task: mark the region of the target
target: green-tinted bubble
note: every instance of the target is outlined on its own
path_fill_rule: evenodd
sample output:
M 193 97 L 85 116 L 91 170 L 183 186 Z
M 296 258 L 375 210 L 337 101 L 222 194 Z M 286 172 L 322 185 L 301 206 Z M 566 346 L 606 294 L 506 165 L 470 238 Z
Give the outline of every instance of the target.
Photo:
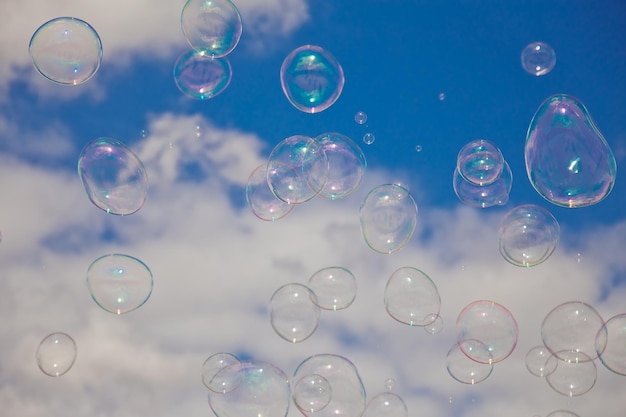
M 230 0 L 188 0 L 183 8 L 181 15 L 181 27 L 185 37 L 192 48 L 201 51 L 205 51 L 209 55 L 217 58 L 226 56 L 238 45 L 242 32 L 242 20 L 237 8 Z

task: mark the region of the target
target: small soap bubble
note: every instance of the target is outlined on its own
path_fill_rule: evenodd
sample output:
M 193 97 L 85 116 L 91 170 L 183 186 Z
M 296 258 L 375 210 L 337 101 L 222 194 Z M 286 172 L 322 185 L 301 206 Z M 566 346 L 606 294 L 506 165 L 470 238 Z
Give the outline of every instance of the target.
M 363 135 L 363 141 L 366 145 L 370 145 L 374 143 L 376 139 L 374 134 L 370 132 L 368 132 Z
M 99 36 L 92 26 L 80 19 L 72 17 L 59 17 L 46 22 L 36 30 L 30 41 L 29 52 L 35 67 L 39 73 L 49 80 L 59 84 L 70 85 L 82 84 L 94 76 L 100 66 L 102 57 L 102 44 Z
M 435 335 L 439 333 L 443 330 L 444 324 L 442 317 L 437 314 L 434 314 L 427 317 L 425 321 L 430 323 L 424 326 L 425 331 L 431 335 Z
M 142 129 L 140 133 L 142 139 L 144 139 L 148 136 L 148 132 L 144 129 Z
M 446 94 L 444 92 L 440 92 L 438 95 L 439 102 L 440 101 L 444 101 L 446 97 Z
M 295 206 L 287 203 L 277 198 L 269 187 L 267 180 L 267 163 L 259 165 L 250 175 L 246 187 L 246 200 L 253 214 L 261 220 L 270 221 L 275 221 L 281 219 L 290 213 Z
M 346 197 L 357 189 L 360 185 L 363 179 L 367 166 L 365 157 L 360 147 L 347 136 L 337 133 L 332 132 L 319 135 L 315 139 L 321 147 L 321 151 L 325 154 L 328 165 L 328 172 L 326 176 L 324 187 L 320 190 L 320 195 L 331 200 L 335 200 Z
M 385 389 L 388 391 L 393 391 L 394 387 L 395 389 L 396 382 L 393 378 L 389 378 L 385 380 Z
M 415 145 L 417 146 L 415 148 L 416 152 L 420 153 L 418 152 L 422 152 L 423 148 L 422 145 Z
M 226 56 L 238 45 L 242 32 L 242 22 L 240 14 L 236 6 L 230 0 L 188 0 L 183 8 L 181 15 L 181 28 L 186 39 L 191 47 L 199 51 L 205 51 L 210 56 L 217 58 Z
M 596 348 L 596 352 L 602 363 L 609 370 L 617 374 L 626 376 L 626 313 L 614 316 L 607 320 L 602 329 L 597 333 L 595 342 Z
M 459 152 L 457 158 L 457 169 L 464 179 L 473 184 L 482 186 L 491 184 L 500 178 L 504 165 L 504 158 L 499 148 L 493 143 L 487 140 L 481 139 L 467 143 Z
M 217 393 L 227 393 L 237 388 L 241 382 L 241 363 L 237 357 L 229 353 L 216 353 L 206 359 L 202 366 L 202 380 L 204 385 L 210 390 Z
M 296 383 L 293 389 L 293 395 L 294 401 L 297 407 L 305 412 L 315 413 L 321 410 L 329 404 L 332 397 L 332 390 L 329 381 L 323 376 L 315 374 L 302 376 Z
M 46 336 L 40 343 L 36 352 L 36 357 L 38 366 L 43 373 L 49 376 L 58 377 L 68 372 L 74 364 L 77 356 L 77 349 L 76 344 L 72 337 L 65 333 L 57 332 Z
M 469 206 L 480 208 L 486 208 L 498 205 L 503 205 L 507 203 L 512 186 L 512 173 L 508 164 L 505 160 L 500 178 L 490 184 L 481 186 L 468 181 L 461 175 L 458 168 L 455 169 L 453 177 L 453 187 L 456 194 L 460 201 Z
M 577 261 L 577 263 L 581 263 L 582 259 L 582 255 L 581 253 L 577 253 L 576 259 Z
M 545 75 L 552 71 L 556 64 L 556 55 L 554 49 L 549 45 L 543 42 L 532 42 L 523 49 L 521 55 L 521 63 L 524 70 L 531 75 L 540 76 Z
M 362 125 L 366 123 L 368 118 L 367 114 L 364 112 L 360 111 L 355 114 L 355 122 L 360 125 Z
M 199 100 L 211 99 L 222 93 L 230 84 L 232 77 L 232 69 L 229 61 L 227 57 L 218 58 L 214 57 L 204 50 L 197 50 L 191 49 L 180 56 L 175 63 L 173 73 L 174 80 L 177 87 L 180 91 L 188 97 Z
M 558 358 L 556 367 L 554 371 L 544 377 L 550 387 L 556 392 L 562 395 L 569 397 L 579 396 L 587 393 L 595 385 L 597 378 L 597 369 L 594 361 L 584 353 L 576 351 L 562 351 L 555 354 Z
M 403 399 L 396 394 L 389 392 L 385 392 L 376 395 L 368 401 L 363 417 L 408 417 L 408 409 Z
M 526 366 L 529 372 L 534 376 L 543 377 L 555 371 L 558 359 L 543 345 L 541 346 L 536 346 L 532 348 L 527 352 L 525 360 Z
M 441 300 L 437 287 L 427 274 L 415 268 L 409 267 L 404 267 L 398 269 L 392 273 L 387 282 L 384 293 L 384 301 L 386 310 L 391 317 L 400 322 L 412 326 L 425 326 L 433 323 L 440 312 Z
M 479 356 L 483 357 L 490 355 L 487 347 L 479 342 L 473 341 L 464 341 L 459 344 L 454 344 L 447 353 L 446 362 L 448 372 L 452 378 L 459 382 L 466 384 L 476 384 L 482 382 L 490 376 L 493 370 L 493 363 L 482 363 L 472 360 L 463 351 L 473 351 L 471 352 L 483 351 Z M 452 399 L 450 396 L 450 401 L 452 404 Z
M 320 313 L 320 308 L 315 294 L 311 289 L 304 285 L 296 283 L 290 283 L 282 286 L 273 293 L 270 302 L 270 318 L 272 327 L 279 336 L 285 340 L 292 343 L 299 343 L 309 338 L 315 331 L 319 325 Z
M 356 298 L 357 284 L 355 277 L 348 269 L 341 267 L 327 267 L 316 272 L 309 278 L 308 287 L 315 293 L 318 307 L 327 310 L 335 311 L 344 309 L 350 306 Z

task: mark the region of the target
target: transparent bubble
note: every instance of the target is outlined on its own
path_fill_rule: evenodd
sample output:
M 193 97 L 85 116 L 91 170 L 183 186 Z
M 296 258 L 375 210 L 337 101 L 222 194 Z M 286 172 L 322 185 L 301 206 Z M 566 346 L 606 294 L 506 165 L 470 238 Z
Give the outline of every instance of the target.
M 389 315 L 399 322 L 413 326 L 425 326 L 434 322 L 440 311 L 441 301 L 437 287 L 427 274 L 415 268 L 409 267 L 404 267 L 398 269 L 392 273 L 387 282 L 384 293 L 384 301 L 386 309 Z
M 482 382 L 490 376 L 493 370 L 493 363 L 481 363 L 473 360 L 465 354 L 462 348 L 466 351 L 483 351 L 479 356 L 483 357 L 490 355 L 487 347 L 479 342 L 473 341 L 465 341 L 458 344 L 454 344 L 447 353 L 446 362 L 448 372 L 452 378 L 459 382 L 466 384 L 476 384 Z
M 232 77 L 232 69 L 229 61 L 227 57 L 217 58 L 211 55 L 208 51 L 191 49 L 179 56 L 174 66 L 173 73 L 174 81 L 177 87 L 182 93 L 191 98 L 199 100 L 211 99 L 224 91 L 230 84 Z
M 217 393 L 227 393 L 237 388 L 240 384 L 242 379 L 241 368 L 241 363 L 237 357 L 229 353 L 216 353 L 206 359 L 202 366 L 202 380 L 205 386 L 210 390 Z
M 348 269 L 341 267 L 327 267 L 316 272 L 309 278 L 308 287 L 315 293 L 317 304 L 322 309 L 335 311 L 344 309 L 350 306 L 356 298 L 357 284 L 355 277 Z
M 368 132 L 364 134 L 363 138 L 363 142 L 368 145 L 370 145 L 374 143 L 376 139 L 374 134 L 370 132 Z
M 217 417 L 244 416 L 283 417 L 287 415 L 290 403 L 291 392 L 288 378 L 282 370 L 269 363 L 255 360 L 242 362 L 229 366 L 226 370 L 231 373 L 237 373 L 240 377 L 240 384 L 234 389 L 225 393 L 210 391 L 208 397 L 210 406 Z
M 597 371 L 595 363 L 591 358 L 582 352 L 570 351 L 560 351 L 555 354 L 557 364 L 556 369 L 545 377 L 548 384 L 555 392 L 570 397 L 579 396 L 585 394 L 594 386 L 597 379 Z
M 480 139 L 467 143 L 459 152 L 457 158 L 457 168 L 462 177 L 470 183 L 482 186 L 490 184 L 496 181 L 501 175 L 504 165 L 504 158 L 499 148 L 492 142 L 484 139 Z
M 275 291 L 270 300 L 270 315 L 272 326 L 276 333 L 285 340 L 292 343 L 298 343 L 303 341 L 310 337 L 315 331 L 319 325 L 320 311 L 315 293 L 305 285 L 294 283 L 284 285 Z
M 56 83 L 68 85 L 76 85 L 81 84 L 92 78 L 100 67 L 102 56 L 102 46 L 100 38 L 94 28 L 84 21 L 73 17 L 59 17 L 45 23 L 37 29 L 30 40 L 29 51 L 34 65 L 38 72 L 46 78 Z
M 390 254 L 398 251 L 403 248 L 412 236 L 416 226 L 418 209 L 414 200 L 406 188 L 393 184 L 385 184 L 376 187 L 369 192 L 361 204 L 359 212 L 362 233 L 367 244 L 376 252 Z
M 36 357 L 38 366 L 43 373 L 49 376 L 58 377 L 68 372 L 74 364 L 77 356 L 77 347 L 75 342 L 72 337 L 65 333 L 57 332 L 46 336 L 40 343 L 36 352 Z
M 592 205 L 604 199 L 611 191 L 614 185 L 617 170 L 615 158 L 609 146 L 582 102 L 569 95 L 562 94 L 552 96 L 545 100 L 537 110 L 529 126 L 525 146 L 525 160 L 528 177 L 535 190 L 548 201 L 557 205 L 572 208 Z
M 557 410 L 548 414 L 546 417 L 579 417 L 578 415 L 570 411 L 564 410 Z
M 358 145 L 347 136 L 337 133 L 325 133 L 314 138 L 320 145 L 325 155 L 328 162 L 328 172 L 325 184 L 323 188 L 320 192 L 321 196 L 334 200 L 346 197 L 358 188 L 362 181 L 367 166 L 364 154 Z
M 376 395 L 368 401 L 363 417 L 408 417 L 408 409 L 403 399 L 399 396 L 390 392 L 385 392 Z
M 287 203 L 277 198 L 269 187 L 267 180 L 267 165 L 265 162 L 253 170 L 248 179 L 246 189 L 246 200 L 253 214 L 261 220 L 270 221 L 278 220 L 289 214 L 295 206 Z
M 329 175 L 329 164 L 326 155 L 318 141 L 306 136 L 296 135 L 285 139 L 275 146 L 268 159 L 267 170 L 267 182 L 274 195 L 281 200 L 290 204 L 299 204 L 310 200 L 320 193 L 325 186 Z
M 338 416 L 355 417 L 360 417 L 365 409 L 365 390 L 358 371 L 352 362 L 341 356 L 330 354 L 317 354 L 306 359 L 295 369 L 293 380 L 297 381 L 306 376 L 313 375 L 321 376 L 327 380 L 332 390 L 332 394 L 329 403 L 319 411 L 311 412 L 301 408 L 301 413 L 308 417 L 334 417 Z
M 550 311 L 543 320 L 541 327 L 541 334 L 544 345 L 549 349 L 551 353 L 558 356 L 560 352 L 568 352 L 568 358 L 571 356 L 569 352 L 580 352 L 593 359 L 597 358 L 596 347 L 596 336 L 603 326 L 604 322 L 602 318 L 596 310 L 590 305 L 584 302 L 578 301 L 572 301 L 561 304 Z
M 454 172 L 453 179 L 453 187 L 456 194 L 460 201 L 469 206 L 481 208 L 486 208 L 498 205 L 503 205 L 507 203 L 512 186 L 512 173 L 507 162 L 505 160 L 500 177 L 490 184 L 481 186 L 470 182 L 464 179 L 457 168 Z
M 464 353 L 473 360 L 482 363 L 497 363 L 507 358 L 516 347 L 518 339 L 518 325 L 511 312 L 503 306 L 493 301 L 480 300 L 469 304 L 460 313 L 456 321 L 458 343 Z M 486 347 L 489 355 L 484 355 L 484 350 L 473 351 L 465 348 L 464 341 L 477 341 Z
M 395 388 L 396 382 L 393 378 L 389 378 L 385 380 L 385 388 L 387 391 L 391 391 Z
M 124 254 L 109 254 L 97 258 L 89 267 L 87 273 L 87 284 L 93 300 L 104 310 L 118 315 L 130 312 L 142 306 L 150 297 L 153 286 L 153 277 L 149 268 L 140 260 Z
M 142 162 L 133 152 L 120 141 L 110 138 L 97 138 L 88 143 L 81 151 L 78 162 L 78 172 L 83 186 L 90 200 L 94 205 L 108 213 L 118 215 L 127 215 L 137 212 L 143 205 L 146 199 L 149 184 L 146 172 Z
M 626 313 L 614 316 L 607 320 L 602 329 L 597 333 L 595 342 L 596 348 L 596 352 L 604 366 L 608 369 L 617 374 L 626 376 Z
M 284 59 L 280 71 L 280 80 L 284 94 L 293 106 L 306 113 L 318 113 L 330 107 L 340 97 L 344 83 L 344 75 L 343 70 L 338 61 L 327 51 L 319 46 L 305 45 L 294 50 Z
M 556 64 L 556 55 L 554 49 L 548 44 L 541 42 L 532 42 L 523 49 L 521 55 L 521 63 L 524 70 L 531 75 L 540 76 L 547 74 L 552 71 Z
M 531 374 L 539 377 L 543 377 L 555 371 L 557 364 L 557 359 L 553 355 L 544 345 L 540 346 L 535 346 L 528 351 L 525 360 L 526 366 Z
M 501 220 L 497 232 L 500 252 L 504 259 L 514 265 L 522 267 L 531 267 L 542 263 L 548 259 L 557 247 L 560 235 L 560 227 L 557 221 L 550 212 L 541 206 L 527 204 L 515 207 L 505 214 Z
M 418 152 L 421 152 L 423 150 L 422 145 L 416 145 L 415 149 L 417 153 Z
M 446 94 L 443 92 L 442 92 L 438 94 L 438 97 L 439 101 L 444 101 L 446 97 Z
M 367 121 L 368 117 L 366 113 L 361 111 L 360 111 L 355 114 L 355 122 L 360 125 L 365 124 Z
M 193 49 L 202 50 L 217 58 L 226 56 L 238 45 L 242 32 L 242 21 L 238 9 L 230 0 L 188 0 L 183 8 L 181 15 L 181 26 L 183 33 L 189 44 Z
M 424 330 L 428 333 L 432 335 L 438 334 L 443 330 L 444 324 L 442 317 L 437 314 L 434 314 L 427 317 L 425 321 L 429 323 L 424 326 Z
M 302 376 L 296 383 L 293 389 L 293 398 L 297 407 L 301 410 L 312 413 L 320 411 L 329 404 L 332 397 L 332 390 L 329 381 L 323 376 L 315 374 Z

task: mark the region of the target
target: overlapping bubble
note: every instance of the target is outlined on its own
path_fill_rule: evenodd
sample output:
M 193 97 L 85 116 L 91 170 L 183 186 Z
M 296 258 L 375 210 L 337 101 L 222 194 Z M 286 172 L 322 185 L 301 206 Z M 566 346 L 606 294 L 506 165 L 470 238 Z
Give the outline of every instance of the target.
M 242 372 L 241 361 L 235 356 L 229 353 L 222 352 L 211 355 L 205 361 L 202 366 L 202 380 L 205 386 L 210 390 L 217 393 L 226 393 L 235 389 L 240 385 L 242 378 Z
M 181 26 L 184 36 L 191 47 L 199 51 L 205 51 L 209 55 L 217 58 L 226 56 L 236 48 L 242 33 L 242 21 L 239 11 L 233 2 L 229 0 L 188 0 L 181 11 Z
M 540 377 L 544 377 L 550 374 L 556 370 L 558 358 L 555 357 L 545 346 L 541 345 L 542 346 L 535 346 L 528 351 L 525 358 L 526 367 L 531 374 Z
M 315 331 L 319 325 L 320 313 L 316 294 L 308 287 L 304 285 L 296 283 L 290 283 L 282 286 L 275 291 L 270 300 L 270 319 L 272 327 L 279 336 L 285 340 L 292 343 L 299 343 L 309 338 Z
M 305 412 L 313 413 L 321 410 L 330 403 L 332 396 L 332 390 L 329 381 L 323 376 L 315 374 L 303 375 L 297 382 L 292 389 L 294 402 L 299 409 Z
M 591 358 L 582 352 L 576 351 L 561 351 L 554 354 L 558 359 L 554 371 L 546 375 L 545 379 L 550 387 L 556 392 L 562 395 L 569 397 L 579 396 L 585 394 L 592 389 L 596 382 L 597 378 L 597 371 L 595 363 Z
M 427 274 L 420 270 L 410 267 L 404 267 L 398 269 L 392 273 L 387 282 L 384 294 L 384 301 L 387 312 L 391 317 L 400 322 L 412 326 L 426 326 L 436 321 L 439 316 L 441 304 L 441 299 L 437 287 Z
M 484 381 L 490 376 L 493 370 L 493 365 L 490 361 L 486 362 L 479 362 L 470 358 L 465 352 L 472 352 L 475 356 L 483 358 L 491 356 L 487 346 L 478 341 L 466 340 L 459 343 L 454 344 L 449 350 L 446 356 L 446 364 L 448 372 L 452 378 L 459 382 L 466 384 L 476 384 Z
M 521 63 L 524 70 L 531 75 L 538 76 L 546 75 L 553 70 L 556 64 L 556 55 L 554 49 L 546 43 L 542 42 L 532 42 L 523 49 L 521 53 Z
M 275 194 L 270 190 L 267 180 L 267 163 L 263 163 L 253 170 L 248 179 L 246 187 L 246 200 L 253 214 L 261 220 L 270 221 L 276 221 L 286 216 L 292 211 L 295 206 L 277 198 Z
M 359 146 L 347 136 L 336 132 L 331 132 L 320 135 L 315 138 L 325 155 L 328 162 L 328 172 L 324 187 L 320 190 L 320 195 L 329 199 L 334 200 L 343 198 L 354 192 L 361 184 L 367 166 L 365 157 Z
M 213 56 L 206 50 L 199 50 L 191 49 L 180 56 L 175 63 L 173 71 L 174 80 L 177 87 L 180 91 L 188 97 L 199 100 L 211 99 L 222 93 L 230 84 L 232 77 L 232 69 L 229 61 L 227 57 L 217 58 Z
M 76 361 L 77 353 L 77 347 L 75 342 L 72 337 L 65 333 L 57 332 L 48 335 L 41 341 L 37 349 L 36 354 L 37 365 L 43 373 L 49 376 L 56 377 L 62 376 L 70 370 Z
M 609 370 L 617 374 L 626 376 L 626 313 L 619 314 L 610 318 L 597 333 L 595 341 L 596 352 L 602 363 Z

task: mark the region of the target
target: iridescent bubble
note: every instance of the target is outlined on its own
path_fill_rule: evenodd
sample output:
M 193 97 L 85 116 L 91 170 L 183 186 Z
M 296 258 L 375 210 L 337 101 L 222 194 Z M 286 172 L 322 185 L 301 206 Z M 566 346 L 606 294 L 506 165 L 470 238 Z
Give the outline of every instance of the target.
M 355 114 L 355 122 L 360 125 L 365 124 L 367 121 L 368 117 L 366 113 L 361 111 L 360 111 Z
M 442 317 L 437 314 L 434 314 L 427 317 L 425 321 L 430 323 L 424 326 L 424 330 L 429 334 L 434 335 L 439 333 L 443 330 L 444 324 Z
M 593 359 L 597 358 L 596 347 L 596 336 L 604 325 L 604 321 L 598 312 L 590 305 L 581 301 L 572 301 L 561 304 L 550 311 L 543 320 L 541 328 L 541 334 L 544 345 L 549 349 L 552 354 L 559 356 L 559 352 L 568 352 L 568 358 L 572 357 L 569 352 L 580 352 Z M 564 360 L 567 358 L 558 358 Z
M 408 417 L 408 409 L 403 399 L 396 394 L 389 392 L 385 392 L 376 395 L 368 401 L 363 417 Z
M 556 55 L 554 49 L 548 44 L 541 42 L 532 42 L 523 49 L 521 55 L 521 63 L 524 70 L 531 75 L 540 76 L 547 74 L 552 71 L 556 64 Z
M 241 372 L 241 363 L 237 357 L 229 353 L 216 353 L 206 359 L 202 366 L 202 380 L 205 386 L 210 390 L 217 393 L 224 393 L 229 392 L 235 389 L 240 385 L 242 377 Z
M 317 304 L 322 309 L 335 311 L 344 309 L 350 306 L 356 298 L 357 284 L 355 277 L 348 269 L 341 267 L 327 267 L 316 272 L 309 278 L 308 287 L 315 293 Z
M 496 181 L 501 175 L 504 165 L 504 158 L 499 148 L 492 142 L 484 139 L 480 139 L 467 143 L 459 152 L 457 158 L 457 169 L 466 181 L 481 186 L 490 184 Z
M 230 0 L 188 0 L 183 8 L 181 15 L 181 27 L 185 37 L 192 48 L 198 50 L 202 50 L 217 58 L 226 56 L 238 45 L 242 32 L 242 21 L 238 9 Z
M 531 267 L 542 263 L 548 259 L 557 247 L 560 235 L 560 227 L 557 221 L 551 213 L 543 207 L 531 204 L 516 206 L 505 214 L 501 220 L 497 230 L 499 250 L 505 260 L 514 265 L 522 267 Z
M 289 214 L 295 206 L 287 203 L 277 198 L 269 187 L 267 180 L 267 164 L 265 163 L 257 167 L 249 176 L 246 188 L 246 200 L 253 214 L 261 220 L 270 221 L 278 220 Z
M 57 332 L 46 336 L 40 343 L 36 352 L 36 357 L 38 366 L 43 373 L 49 376 L 56 377 L 63 375 L 69 371 L 75 362 L 77 355 L 77 347 L 75 342 L 72 337 L 65 333 Z
M 384 301 L 387 312 L 391 317 L 400 322 L 412 326 L 425 326 L 434 322 L 440 311 L 441 301 L 437 287 L 427 274 L 415 268 L 409 267 L 404 267 L 398 269 L 392 273 L 387 282 L 384 294 Z
M 310 137 L 299 135 L 295 135 L 285 139 L 275 146 L 268 159 L 267 168 L 267 182 L 274 195 L 281 200 L 290 204 L 299 204 L 310 200 L 320 193 L 325 186 L 329 175 L 329 163 L 320 143 Z
M 597 371 L 595 363 L 591 358 L 582 352 L 570 351 L 561 351 L 554 354 L 558 359 L 556 369 L 545 377 L 550 387 L 557 393 L 570 397 L 579 396 L 585 394 L 594 386 L 597 379 Z
M 218 58 L 211 55 L 208 51 L 191 49 L 180 56 L 175 63 L 173 73 L 174 80 L 177 87 L 182 93 L 191 98 L 199 100 L 211 99 L 224 91 L 230 84 L 232 77 L 232 71 L 230 63 L 226 57 Z
M 359 209 L 361 229 L 365 240 L 369 247 L 380 253 L 391 254 L 403 248 L 412 236 L 416 226 L 418 209 L 415 202 L 406 188 L 394 184 L 385 184 L 376 187 L 370 191 L 364 199 Z
M 582 102 L 569 95 L 559 94 L 550 97 L 544 101 L 535 113 L 528 129 L 525 147 L 525 160 L 528 177 L 535 190 L 548 201 L 557 205 L 571 208 L 588 206 L 600 202 L 610 193 L 614 185 L 617 170 L 615 158 L 608 144 Z
M 507 358 L 513 351 L 517 344 L 519 331 L 517 323 L 511 312 L 503 306 L 493 301 L 481 300 L 468 304 L 460 313 L 456 321 L 458 343 L 464 353 L 473 360 L 480 363 L 497 363 Z M 465 341 L 476 341 L 485 346 L 489 355 L 485 355 L 485 350 L 474 351 L 466 347 Z
M 370 132 L 368 132 L 364 134 L 363 138 L 363 142 L 368 145 L 370 145 L 374 143 L 376 138 L 374 134 Z
M 344 74 L 341 65 L 329 52 L 319 46 L 309 45 L 304 45 L 291 52 L 283 61 L 280 71 L 280 80 L 284 94 L 293 106 L 306 113 L 318 113 L 330 107 L 340 97 L 344 83 Z
M 315 331 L 319 325 L 320 313 L 317 298 L 314 292 L 306 286 L 298 283 L 293 283 L 284 285 L 275 291 L 270 300 L 270 314 L 271 324 L 276 333 L 285 340 L 292 343 L 298 343 L 303 341 L 310 337 Z
M 614 316 L 607 320 L 602 329 L 597 333 L 595 342 L 596 348 L 596 352 L 601 361 L 607 369 L 617 374 L 626 376 L 626 313 Z
M 481 208 L 486 208 L 498 205 L 503 205 L 507 203 L 512 186 L 512 173 L 507 162 L 505 160 L 500 177 L 490 184 L 481 186 L 470 182 L 464 179 L 456 167 L 453 177 L 453 188 L 458 198 L 465 204 L 469 206 Z
M 81 151 L 78 162 L 78 172 L 83 186 L 90 200 L 94 205 L 108 213 L 118 215 L 127 215 L 137 212 L 143 205 L 146 199 L 149 184 L 146 172 L 142 162 L 132 150 L 116 139 L 108 138 L 97 138 L 88 143 Z
M 118 315 L 132 311 L 142 306 L 150 297 L 153 286 L 153 277 L 149 268 L 139 259 L 123 254 L 109 254 L 97 258 L 89 267 L 87 273 L 87 284 L 93 300 L 104 310 Z
M 92 26 L 80 19 L 72 17 L 59 17 L 45 23 L 37 29 L 30 40 L 29 51 L 34 65 L 38 72 L 46 78 L 56 83 L 68 85 L 76 85 L 81 84 L 92 78 L 100 66 L 102 57 L 102 44 L 99 36 Z
M 557 364 L 557 360 L 549 350 L 545 346 L 541 345 L 542 346 L 535 346 L 528 351 L 525 360 L 526 366 L 531 374 L 539 377 L 543 377 L 555 371 Z
M 359 146 L 348 137 L 338 133 L 324 133 L 316 138 L 326 156 L 328 163 L 328 173 L 324 187 L 320 192 L 321 196 L 334 200 L 343 198 L 355 191 L 360 185 L 364 176 L 367 164 L 363 153 Z
M 458 344 L 454 344 L 447 353 L 446 362 L 448 372 L 452 378 L 459 382 L 466 384 L 476 384 L 482 382 L 490 376 L 493 370 L 493 363 L 481 363 L 473 360 L 465 354 L 463 350 L 476 352 L 481 351 L 483 352 L 476 356 L 487 357 L 489 354 L 487 347 L 479 342 L 473 341 L 465 341 Z
M 323 376 L 315 374 L 302 376 L 296 383 L 293 389 L 293 396 L 294 402 L 299 409 L 311 413 L 318 412 L 328 405 L 332 397 L 332 390 L 329 381 Z
M 557 410 L 548 414 L 546 417 L 579 417 L 578 415 L 570 411 L 564 410 Z

